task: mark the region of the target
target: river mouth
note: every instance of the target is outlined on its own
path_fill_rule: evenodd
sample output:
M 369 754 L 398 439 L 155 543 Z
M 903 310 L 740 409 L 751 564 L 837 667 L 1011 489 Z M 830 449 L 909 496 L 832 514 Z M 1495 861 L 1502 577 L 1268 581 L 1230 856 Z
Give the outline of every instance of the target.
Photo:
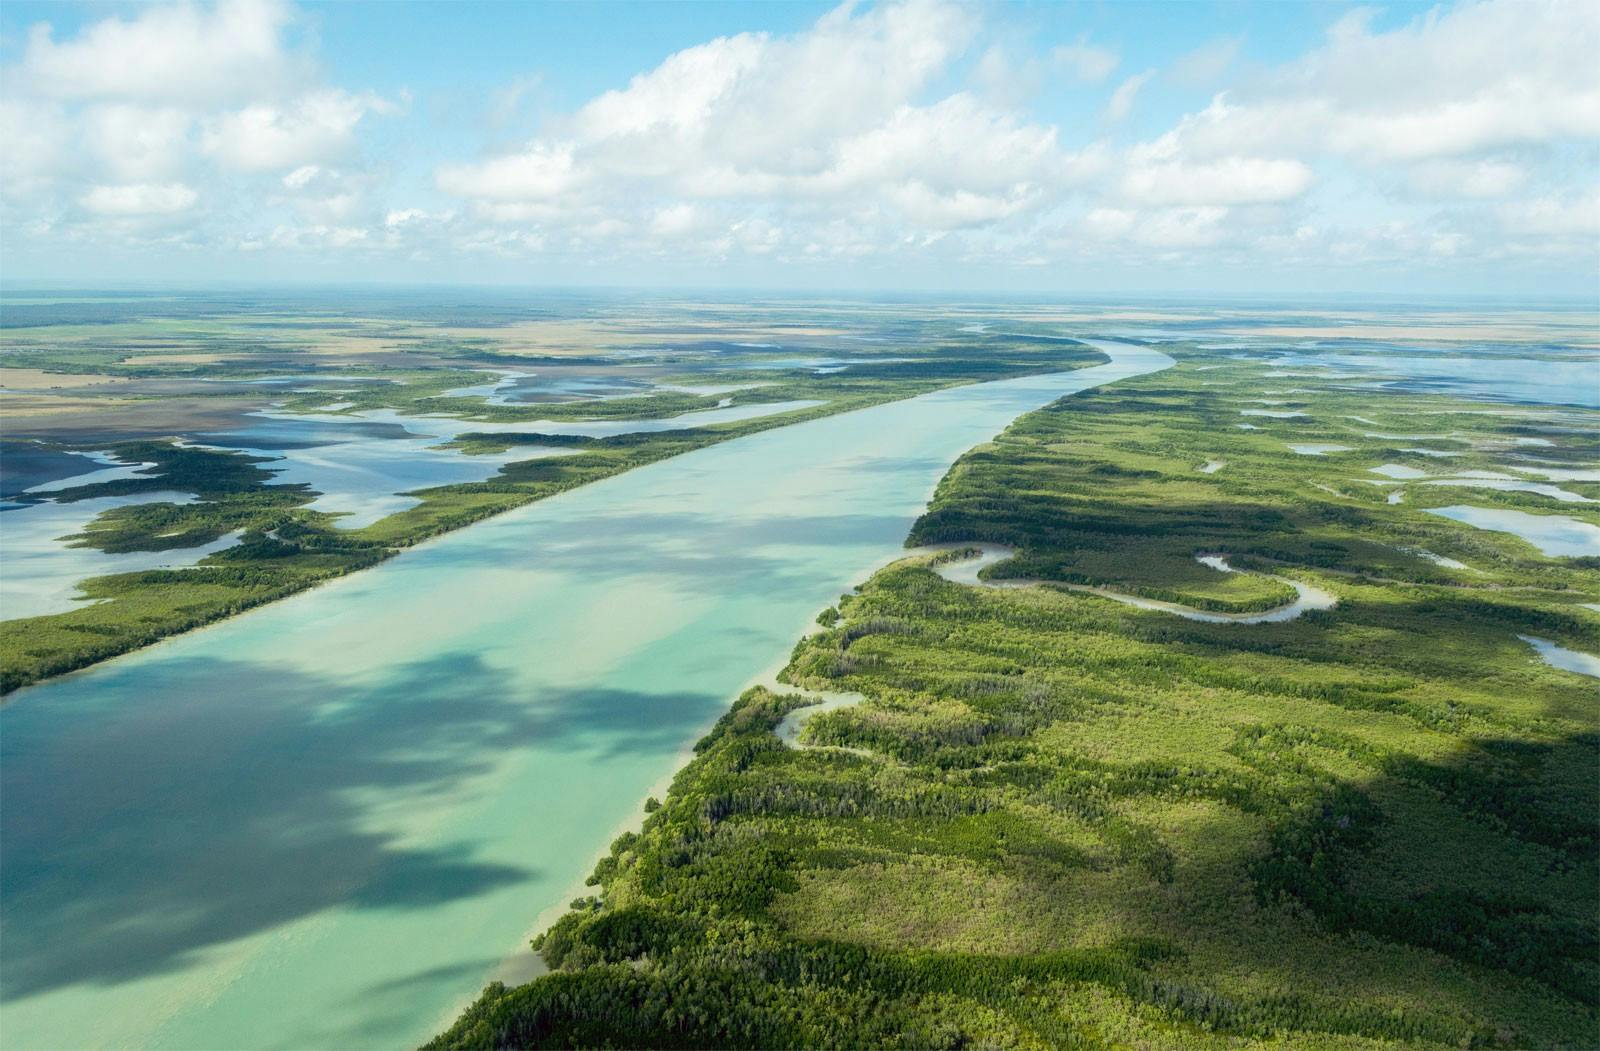
M 510 956 L 528 951 L 519 935 L 535 915 L 570 898 L 598 852 L 748 680 L 788 652 L 796 635 L 846 587 L 902 554 L 903 537 L 951 462 L 1025 412 L 1082 389 L 1166 368 L 1172 360 L 1149 348 L 1103 343 L 1109 365 L 962 387 L 739 438 L 594 483 L 420 545 L 377 567 L 117 661 L 22 691 L 0 714 L 8 825 L 2 891 L 8 962 L 1 983 L 8 1046 L 394 1046 L 421 1043 Z

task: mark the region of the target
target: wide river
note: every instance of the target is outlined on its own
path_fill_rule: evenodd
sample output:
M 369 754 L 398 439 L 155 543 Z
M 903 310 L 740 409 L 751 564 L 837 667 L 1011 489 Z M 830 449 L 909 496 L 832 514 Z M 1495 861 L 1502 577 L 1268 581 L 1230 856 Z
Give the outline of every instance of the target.
M 1111 363 L 1074 371 L 958 388 L 733 440 L 560 495 L 410 550 L 383 565 L 117 661 L 20 692 L 0 713 L 0 775 L 4 812 L 0 893 L 0 1043 L 9 1051 L 45 1047 L 338 1048 L 414 1046 L 445 1025 L 491 976 L 532 960 L 526 937 L 574 896 L 596 859 L 744 685 L 782 661 L 815 614 L 894 556 L 949 463 L 1020 415 L 1061 396 L 1171 365 L 1165 354 L 1129 344 L 1097 343 Z

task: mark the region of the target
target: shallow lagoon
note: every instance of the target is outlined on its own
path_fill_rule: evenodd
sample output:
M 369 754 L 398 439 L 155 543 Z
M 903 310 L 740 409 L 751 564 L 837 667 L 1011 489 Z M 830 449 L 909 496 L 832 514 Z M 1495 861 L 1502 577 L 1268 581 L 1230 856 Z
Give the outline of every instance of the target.
M 1119 347 L 1110 366 L 966 387 L 749 436 L 593 484 L 430 542 L 376 568 L 114 662 L 21 692 L 0 713 L 0 773 L 8 808 L 3 895 L 7 964 L 0 980 L 8 1046 L 383 1047 L 414 1045 L 443 1025 L 507 959 L 528 960 L 524 931 L 572 897 L 594 860 L 745 683 L 785 656 L 795 637 L 842 589 L 898 554 L 907 530 L 951 460 L 1022 413 L 1078 389 L 1171 364 L 1154 350 Z
M 496 453 L 468 455 L 446 444 L 471 432 L 537 432 L 597 436 L 672 430 L 730 422 L 815 406 L 817 401 L 786 401 L 726 407 L 649 420 L 597 421 L 476 422 L 455 417 L 408 415 L 387 409 L 354 414 L 261 412 L 245 428 L 195 435 L 191 444 L 275 458 L 262 466 L 274 472 L 276 484 L 305 483 L 320 494 L 308 507 L 337 515 L 339 528 L 360 528 L 422 502 L 409 492 L 427 487 L 483 481 L 495 475 L 505 464 L 547 456 L 570 455 L 572 449 L 522 445 Z M 95 498 L 64 506 L 42 501 L 6 511 L 3 551 L 6 564 L 0 575 L 0 619 L 68 612 L 75 607 L 79 582 L 98 575 L 191 565 L 238 540 L 231 536 L 203 546 L 148 553 L 110 554 L 60 543 L 60 538 L 82 531 L 100 512 L 131 504 L 190 499 L 185 493 Z M 150 464 L 123 465 L 89 453 L 84 472 L 32 486 L 28 495 L 45 495 L 61 489 L 139 476 Z
M 1546 555 L 1561 557 L 1600 556 L 1600 527 L 1563 515 L 1532 514 L 1510 509 L 1475 507 L 1467 504 L 1425 509 L 1430 513 L 1483 529 L 1511 533 L 1525 539 Z
M 1463 396 L 1505 400 L 1600 407 L 1600 386 L 1593 358 L 1534 359 L 1485 355 L 1468 357 L 1448 352 L 1435 355 L 1395 353 L 1393 346 L 1369 344 L 1381 354 L 1341 353 L 1337 342 L 1330 349 L 1287 355 L 1270 363 L 1277 366 L 1293 368 L 1311 366 L 1376 377 L 1393 376 L 1405 377 L 1394 385 L 1404 389 L 1444 391 Z M 1349 344 L 1351 350 L 1361 349 L 1360 344 Z
M 820 402 L 798 400 L 733 406 L 647 420 L 490 422 L 439 415 L 411 415 L 388 408 L 348 414 L 293 414 L 273 411 L 259 414 L 262 422 L 240 431 L 203 436 L 202 441 L 210 446 L 281 458 L 262 466 L 277 473 L 281 483 L 305 483 L 322 494 L 309 505 L 315 509 L 341 515 L 339 526 L 358 529 L 421 502 L 405 493 L 426 487 L 482 481 L 494 476 L 505 464 L 546 456 L 571 454 L 572 449 L 520 445 L 498 453 L 466 455 L 446 444 L 470 433 L 539 433 L 596 437 L 683 429 L 742 420 L 814 406 Z
M 1548 640 L 1526 635 L 1517 636 L 1532 646 L 1545 663 L 1556 668 L 1600 679 L 1600 657 L 1562 647 Z
M 107 553 L 93 548 L 68 547 L 61 538 L 83 531 L 99 514 L 114 507 L 163 502 L 186 503 L 193 498 L 187 493 L 164 491 L 63 503 L 47 502 L 10 507 L 0 513 L 0 621 L 66 612 L 83 605 L 78 582 L 96 576 L 193 565 L 208 555 L 233 545 L 239 538 L 233 533 L 199 547 L 148 552 Z

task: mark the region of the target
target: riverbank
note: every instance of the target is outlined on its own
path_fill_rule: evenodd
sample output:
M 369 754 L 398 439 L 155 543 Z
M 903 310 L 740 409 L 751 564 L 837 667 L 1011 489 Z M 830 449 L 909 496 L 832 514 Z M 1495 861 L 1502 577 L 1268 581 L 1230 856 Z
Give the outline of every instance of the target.
M 545 908 L 568 900 L 609 832 L 632 820 L 689 743 L 727 711 L 728 698 L 789 650 L 824 605 L 898 555 L 905 534 L 949 463 L 1022 413 L 1075 390 L 1166 366 L 1164 354 L 1127 345 L 1106 366 L 955 388 L 719 443 L 579 488 L 412 548 L 367 571 L 31 691 L 0 711 L 0 762 L 8 809 L 32 820 L 8 825 L 2 894 L 8 963 L 0 978 L 8 1046 L 394 1046 L 414 1044 L 526 943 L 523 932 Z M 78 941 L 58 937 L 68 920 L 98 934 Z
M 1544 556 L 1533 544 L 1427 513 L 1457 496 L 1417 489 L 1397 505 L 1362 477 L 1381 464 L 1428 462 L 1335 421 L 1354 415 L 1396 434 L 1415 413 L 1438 412 L 1482 446 L 1464 449 L 1462 468 L 1495 470 L 1542 413 L 1513 418 L 1441 396 L 1352 391 L 1297 377 L 1296 418 L 1234 427 L 1239 405 L 1260 392 L 1259 364 L 1209 361 L 1082 395 L 1019 419 L 1001 439 L 970 451 L 947 475 L 910 541 L 1018 552 L 986 575 L 1174 590 L 1186 603 L 1256 601 L 1197 554 L 1264 577 L 1325 582 L 1338 605 L 1295 619 L 1238 626 L 1135 608 L 1058 587 L 976 587 L 976 563 L 898 561 L 822 612 L 823 630 L 800 639 L 783 678 L 809 690 L 861 694 L 862 703 L 804 717 L 805 749 L 788 748 L 776 733 L 807 699 L 771 687 L 748 690 L 703 741 L 659 808 L 596 869 L 597 898 L 559 921 L 541 943 L 555 973 L 519 988 L 493 987 L 430 1047 L 649 1046 L 1180 1046 L 1185 1048 L 1584 1047 L 1593 1033 L 1598 736 L 1591 678 L 1540 661 L 1529 638 L 1576 653 L 1600 653 L 1592 559 Z M 1595 456 L 1589 438 L 1545 429 L 1541 451 L 1574 468 Z M 1547 495 L 1479 492 L 1473 498 L 1546 513 Z M 1289 447 L 1303 436 L 1349 447 L 1312 458 Z M 1193 465 L 1221 459 L 1228 469 L 1203 475 Z

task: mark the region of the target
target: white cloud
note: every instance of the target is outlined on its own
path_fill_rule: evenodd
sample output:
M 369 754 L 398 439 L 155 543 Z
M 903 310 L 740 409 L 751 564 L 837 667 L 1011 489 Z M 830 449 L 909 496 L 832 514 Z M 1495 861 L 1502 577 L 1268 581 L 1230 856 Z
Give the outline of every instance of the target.
M 1052 50 L 1051 57 L 1055 64 L 1083 82 L 1090 83 L 1101 83 L 1116 69 L 1121 60 L 1115 52 L 1089 44 L 1086 36 L 1080 36 L 1073 44 L 1059 46 Z
M 522 152 L 475 164 L 448 165 L 440 169 L 437 179 L 440 189 L 457 196 L 495 201 L 526 201 L 553 198 L 575 187 L 580 179 L 574 161 L 574 144 L 537 141 Z
M 375 221 L 381 209 L 368 204 L 368 195 L 370 179 L 358 173 L 352 173 L 305 164 L 279 179 L 284 192 L 281 199 L 296 211 L 302 219 L 312 224 L 326 226 L 347 225 L 361 217 Z
M 1323 47 L 1245 89 L 1215 98 L 1209 107 L 1185 120 L 1172 133 L 1189 152 L 1219 154 L 1297 150 L 1334 152 L 1370 162 L 1412 161 L 1600 135 L 1600 76 L 1596 76 L 1595 55 L 1600 53 L 1600 5 L 1584 0 L 1486 0 L 1433 11 L 1401 28 L 1377 34 L 1369 29 L 1371 11 L 1360 11 L 1337 23 Z
M 110 103 L 89 107 L 83 114 L 83 134 L 87 146 L 103 165 L 104 171 L 119 180 L 128 182 L 167 178 L 177 174 L 182 167 L 192 120 L 188 113 L 173 107 L 154 107 L 124 103 Z
M 0 215 L 10 236 L 80 244 L 210 244 L 261 252 L 528 256 L 597 267 L 646 259 L 794 265 L 907 262 L 923 267 L 1050 265 L 1065 258 L 1140 263 L 1176 259 L 1315 266 L 1504 259 L 1594 259 L 1600 204 L 1591 184 L 1600 120 L 1600 4 L 1563 0 L 1466 0 L 1391 27 L 1361 13 L 1342 19 L 1315 48 L 1274 68 L 1240 63 L 1241 37 L 1212 37 L 1162 69 L 1122 70 L 1117 51 L 1075 29 L 1054 40 L 1028 36 L 1026 24 L 956 0 L 848 1 L 796 33 L 736 32 L 685 48 L 559 113 L 534 114 L 568 87 L 538 70 L 506 71 L 508 88 L 485 99 L 480 120 L 438 95 L 413 116 L 378 95 L 321 74 L 306 21 L 286 0 L 186 0 L 92 20 L 68 37 L 35 28 L 0 74 Z M 485 134 L 486 150 L 442 155 L 426 123 L 448 108 L 459 132 Z M 1153 82 L 1163 104 L 1204 91 L 1163 134 L 1135 132 L 1156 111 Z M 403 135 L 381 137 L 379 116 L 402 123 Z
M 1256 72 L 1176 123 L 1166 134 L 1126 150 L 1114 197 L 1142 208 L 1169 209 L 1160 225 L 1145 211 L 1130 219 L 1121 208 L 1104 211 L 1087 225 L 1100 236 L 1145 243 L 1216 240 L 1267 258 L 1278 252 L 1319 266 L 1328 259 L 1487 258 L 1500 249 L 1472 202 L 1508 198 L 1532 184 L 1570 185 L 1574 177 L 1570 146 L 1591 150 L 1600 130 L 1600 76 L 1592 58 L 1600 51 L 1600 5 L 1564 0 L 1478 0 L 1440 7 L 1395 29 L 1377 31 L 1370 11 L 1358 11 L 1336 23 L 1321 46 L 1277 69 Z M 1518 224 L 1534 229 L 1556 214 L 1582 225 L 1581 208 L 1569 193 L 1502 208 L 1506 238 Z M 1182 58 L 1167 72 L 1173 83 L 1200 81 L 1231 66 L 1238 41 L 1218 40 Z M 1554 254 L 1570 251 L 1570 238 L 1556 238 L 1553 228 L 1546 246 Z M 1319 228 L 1314 250 L 1303 231 Z M 1529 254 L 1541 248 L 1524 240 Z
M 354 95 L 335 88 L 309 92 L 285 104 L 257 103 L 223 115 L 208 122 L 203 138 L 205 151 L 226 167 L 242 171 L 264 171 L 281 170 L 337 158 L 349 149 L 356 126 L 368 112 L 388 110 L 387 104 L 373 95 Z
M 299 252 L 325 252 L 331 250 L 342 250 L 366 246 L 373 236 L 366 228 L 316 223 L 301 225 L 279 225 L 272 230 L 267 239 L 270 244 L 279 248 Z
M 63 170 L 72 154 L 64 116 L 60 106 L 54 103 L 7 97 L 0 99 L 0 139 L 5 145 L 0 151 L 0 176 L 6 189 L 12 193 L 30 196 L 47 187 L 49 180 Z
M 310 184 L 322 174 L 322 169 L 315 165 L 305 165 L 294 170 L 282 177 L 281 182 L 284 187 L 291 190 L 301 190 Z
M 429 213 L 420 209 L 412 208 L 400 210 L 391 210 L 385 216 L 384 225 L 391 228 L 400 227 L 431 219 Z
M 1112 95 L 1106 106 L 1106 119 L 1111 122 L 1119 122 L 1127 117 L 1131 111 L 1139 91 L 1155 74 L 1156 70 L 1147 70 L 1141 73 L 1130 76 L 1121 82 Z
M 271 238 L 225 227 L 289 218 L 330 228 L 382 213 L 367 203 L 371 180 L 358 172 L 357 128 L 370 113 L 395 114 L 396 106 L 377 96 L 321 86 L 311 57 L 294 43 L 300 14 L 284 0 L 218 0 L 213 5 L 185 0 L 88 22 L 72 36 L 58 39 L 48 24 L 33 26 L 17 61 L 0 69 L 0 169 L 4 176 L 0 214 L 8 223 L 24 214 L 46 218 L 45 233 L 81 243 L 168 245 L 209 239 L 214 244 L 265 246 Z M 291 174 L 287 181 L 254 179 L 255 173 Z M 244 207 L 197 207 L 203 201 Z
M 190 104 L 245 98 L 282 84 L 299 75 L 302 63 L 285 49 L 283 37 L 294 13 L 280 0 L 222 0 L 210 9 L 191 2 L 147 7 L 132 19 L 109 18 L 91 25 L 71 41 L 55 42 L 49 25 L 36 25 L 30 32 L 17 79 L 38 95 L 79 99 L 111 99 Z
M 81 199 L 81 204 L 91 212 L 105 216 L 120 217 L 170 215 L 188 210 L 195 204 L 198 195 L 193 189 L 181 183 L 153 184 L 102 185 L 92 187 Z
M 689 215 L 688 203 L 761 199 L 804 209 L 899 214 L 901 221 L 941 228 L 970 225 L 1015 214 L 1037 198 L 1036 182 L 1071 174 L 1052 127 L 1023 121 L 963 90 L 929 101 L 922 93 L 967 45 L 974 28 L 972 13 L 956 5 L 918 0 L 857 11 L 846 4 L 792 38 L 753 33 L 726 37 L 677 52 L 621 89 L 605 92 L 556 125 L 563 134 L 539 138 L 520 150 L 474 163 L 443 165 L 435 180 L 442 191 L 492 207 L 496 218 L 535 221 L 582 215 L 609 202 L 659 199 L 659 215 L 648 224 L 654 235 L 702 237 L 710 213 L 695 208 L 696 223 L 663 223 L 661 216 Z
M 660 209 L 654 216 L 651 226 L 653 232 L 659 236 L 672 237 L 684 234 L 695 229 L 700 223 L 700 214 L 693 205 L 681 203 Z
M 958 93 L 929 106 L 901 106 L 878 127 L 834 142 L 828 167 L 798 185 L 832 192 L 855 191 L 912 182 L 926 183 L 948 190 L 990 190 L 1011 187 L 1045 175 L 1058 157 L 1055 129 L 1035 124 L 1022 124 L 1007 115 L 994 112 L 968 94 Z
M 1577 236 L 1591 239 L 1600 235 L 1600 190 L 1591 186 L 1586 192 L 1548 196 L 1508 204 L 1500 210 L 1501 221 L 1508 232 L 1518 236 L 1571 237 Z
M 1494 198 L 1503 197 L 1519 189 L 1527 182 L 1529 174 L 1525 167 L 1513 161 L 1491 157 L 1474 160 L 1441 159 L 1416 163 L 1411 167 L 1409 175 L 1412 186 L 1430 199 L 1471 198 Z
M 1003 193 L 980 193 L 961 189 L 939 192 L 920 182 L 913 181 L 896 185 L 890 192 L 890 197 L 899 212 L 916 226 L 935 231 L 981 225 L 1015 215 L 1028 207 L 1036 197 L 1036 193 L 1025 186 Z
M 1236 35 L 1211 40 L 1176 60 L 1167 71 L 1166 75 L 1179 83 L 1192 86 L 1204 86 L 1212 83 L 1234 64 L 1244 40 Z
M 730 38 L 722 38 L 675 53 L 652 71 L 634 77 L 627 88 L 606 92 L 585 106 L 577 115 L 577 127 L 588 140 L 600 140 L 648 135 L 691 136 L 699 135 L 716 107 L 726 99 L 731 89 L 764 59 L 769 41 L 765 34 L 743 34 Z
M 1297 160 L 1248 157 L 1229 157 L 1210 161 L 1156 160 L 1137 161 L 1129 167 L 1122 181 L 1122 194 L 1128 198 L 1146 204 L 1171 205 L 1201 205 L 1271 203 L 1286 201 L 1300 196 L 1310 187 L 1313 178 L 1311 168 Z
M 1118 67 L 1117 55 L 1083 36 L 1040 55 L 1012 39 L 984 44 L 973 10 L 928 1 L 860 9 L 846 4 L 793 37 L 744 32 L 688 48 L 548 124 L 548 133 L 513 152 L 438 168 L 437 188 L 472 202 L 481 217 L 539 233 L 542 244 L 624 251 L 628 242 L 718 253 L 754 250 L 727 232 L 754 206 L 786 231 L 761 249 L 817 258 L 926 251 L 987 252 L 1007 243 L 1016 259 L 1028 254 L 1029 222 L 1067 222 L 1096 243 L 1154 250 L 1310 253 L 1308 229 L 1326 251 L 1340 237 L 1369 255 L 1404 238 L 1418 253 L 1470 252 L 1476 243 L 1451 215 L 1413 216 L 1378 235 L 1357 223 L 1313 223 L 1336 193 L 1350 197 L 1350 167 L 1328 184 L 1318 173 L 1328 156 L 1383 170 L 1372 186 L 1406 194 L 1400 206 L 1506 197 L 1535 179 L 1529 159 L 1495 154 L 1427 157 L 1458 130 L 1409 127 L 1417 115 L 1467 109 L 1519 82 L 1517 50 L 1541 34 L 1549 46 L 1531 53 L 1549 58 L 1562 32 L 1526 30 L 1495 65 L 1451 54 L 1488 22 L 1515 22 L 1503 9 L 1489 19 L 1482 4 L 1460 5 L 1386 34 L 1357 19 L 1340 22 L 1321 47 L 1277 70 L 1257 71 L 1152 141 L 1119 148 L 1112 142 L 1064 143 L 1074 131 L 1030 118 L 1024 107 L 1052 73 L 1082 84 L 1100 83 Z M 1217 36 L 1162 70 L 1148 69 L 1123 78 L 1107 100 L 1101 132 L 1111 137 L 1155 76 L 1177 86 L 1217 82 L 1235 68 L 1242 38 Z M 1456 72 L 1444 85 L 1411 85 L 1408 60 L 1419 51 L 1423 68 Z M 958 55 L 982 46 L 965 86 L 951 81 Z M 1541 7 L 1533 20 L 1572 18 L 1574 8 Z M 1362 81 L 1369 71 L 1394 83 L 1379 93 Z M 1567 64 L 1562 91 L 1582 81 Z

